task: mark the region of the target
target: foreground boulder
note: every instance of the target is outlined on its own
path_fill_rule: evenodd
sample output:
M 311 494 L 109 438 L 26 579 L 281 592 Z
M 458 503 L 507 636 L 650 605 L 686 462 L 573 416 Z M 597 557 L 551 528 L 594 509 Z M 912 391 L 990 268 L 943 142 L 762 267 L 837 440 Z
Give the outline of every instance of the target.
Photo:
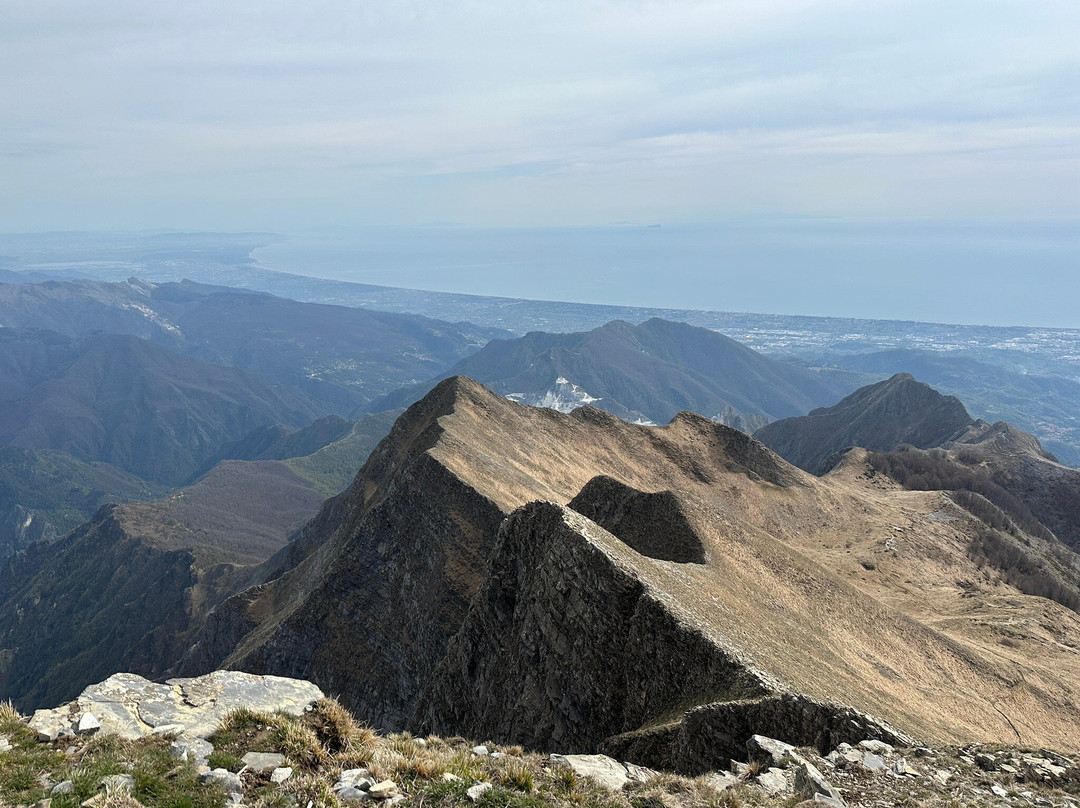
M 135 674 L 118 673 L 99 683 L 86 688 L 75 701 L 59 708 L 35 711 L 28 725 L 36 731 L 40 740 L 51 741 L 62 735 L 76 733 L 79 729 L 97 723 L 102 731 L 131 740 L 156 733 L 170 733 L 192 739 L 204 739 L 212 734 L 221 720 L 229 711 L 242 707 L 255 711 L 272 712 L 281 711 L 294 716 L 302 714 L 323 696 L 322 690 L 310 682 L 274 676 L 255 675 L 238 671 L 216 671 L 201 677 L 170 680 L 163 684 L 155 683 Z M 196 758 L 203 757 L 203 750 L 193 748 Z

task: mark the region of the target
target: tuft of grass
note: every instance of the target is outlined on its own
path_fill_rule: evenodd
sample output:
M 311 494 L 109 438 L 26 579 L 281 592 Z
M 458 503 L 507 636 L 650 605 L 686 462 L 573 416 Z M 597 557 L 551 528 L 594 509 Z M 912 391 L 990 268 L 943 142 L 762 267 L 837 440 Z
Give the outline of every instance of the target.
M 296 800 L 295 805 L 305 806 L 310 803 L 323 808 L 341 808 L 341 803 L 337 796 L 332 789 L 332 784 L 322 777 L 314 773 L 302 773 L 294 776 L 285 782 L 282 792 L 291 796 Z
M 480 799 L 478 803 L 479 808 L 551 808 L 551 803 L 542 796 L 511 791 L 495 786 L 484 794 Z
M 467 781 L 477 782 L 487 780 L 486 770 L 481 761 L 471 754 L 470 748 L 464 749 L 456 749 L 446 763 L 446 772 L 451 773 Z
M 745 803 L 741 797 L 732 789 L 727 789 L 717 793 L 713 799 L 709 801 L 708 808 L 744 808 Z
M 333 753 L 349 750 L 361 733 L 361 729 L 353 717 L 335 698 L 323 698 L 316 702 L 311 712 L 311 717 L 317 721 L 319 725 L 318 734 L 328 750 Z
M 507 761 L 501 768 L 498 776 L 499 784 L 518 791 L 532 794 L 536 789 L 535 777 L 531 768 L 525 763 L 516 758 Z
M 0 731 L 7 731 L 17 724 L 21 724 L 22 718 L 10 699 L 0 703 Z
M 570 768 L 563 766 L 559 766 L 552 769 L 550 772 L 554 788 L 557 793 L 568 795 L 575 791 L 579 783 L 580 779 Z
M 243 765 L 242 759 L 237 755 L 228 751 L 218 751 L 216 750 L 207 756 L 207 764 L 211 769 L 222 768 L 232 772 L 237 772 Z
M 298 722 L 275 716 L 276 719 L 272 734 L 276 746 L 285 757 L 299 768 L 309 770 L 316 769 L 328 762 L 329 754 L 322 746 L 316 733 L 309 727 Z
M 247 730 L 257 725 L 267 725 L 273 721 L 273 716 L 257 712 L 245 707 L 239 707 L 228 712 L 221 721 L 216 734 L 221 735 Z

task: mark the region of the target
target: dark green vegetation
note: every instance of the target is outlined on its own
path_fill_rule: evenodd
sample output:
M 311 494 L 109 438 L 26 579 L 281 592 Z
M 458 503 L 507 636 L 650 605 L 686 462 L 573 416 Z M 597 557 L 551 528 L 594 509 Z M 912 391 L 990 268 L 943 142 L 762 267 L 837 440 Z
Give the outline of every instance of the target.
M 820 373 L 763 356 L 715 331 L 653 318 L 637 326 L 618 320 L 586 333 L 566 334 L 534 332 L 515 340 L 494 340 L 437 378 L 464 374 L 517 401 L 568 411 L 585 403 L 632 421 L 642 419 L 666 424 L 678 411 L 691 410 L 749 432 L 764 422 L 802 413 L 850 392 L 856 385 L 849 373 Z M 411 404 L 434 386 L 433 382 L 380 399 L 373 406 L 381 408 Z
M 93 519 L 54 544 L 36 543 L 8 561 L 0 573 L 0 641 L 7 650 L 0 665 L 0 694 L 16 697 L 23 707 L 57 704 L 73 697 L 87 684 L 104 678 L 119 669 L 156 674 L 161 658 L 180 653 L 188 624 L 232 591 L 226 584 L 236 566 L 223 564 L 198 547 L 180 545 L 181 530 L 149 538 L 125 519 L 124 506 L 107 506 Z
M 225 461 L 193 485 L 153 502 L 105 507 L 91 520 L 57 542 L 32 544 L 0 568 L 0 646 L 8 650 L 0 657 L 0 696 L 17 698 L 21 707 L 54 704 L 75 696 L 85 686 L 122 669 L 156 677 L 181 654 L 209 610 L 249 582 L 253 567 L 284 546 L 291 532 L 315 514 L 323 498 L 309 483 L 278 461 Z
M 878 451 L 888 451 L 905 444 L 923 448 L 939 446 L 956 437 L 974 422 L 959 399 L 941 394 L 907 374 L 899 374 L 885 381 L 861 388 L 831 407 L 815 409 L 805 416 L 788 418 L 766 425 L 754 433 L 754 437 L 792 463 L 812 473 L 819 473 L 830 456 L 843 449 L 856 446 Z
M 338 415 L 330 415 L 319 419 L 303 429 L 295 429 L 285 424 L 272 424 L 257 428 L 239 440 L 224 444 L 204 465 L 194 476 L 200 476 L 223 460 L 279 460 L 311 454 L 348 434 L 354 423 Z
M 309 481 L 323 496 L 330 497 L 343 491 L 353 479 L 369 455 L 387 434 L 402 411 L 392 411 L 359 416 L 340 438 L 305 456 L 291 456 L 285 459 L 285 464 L 297 474 Z
M 89 519 L 100 506 L 108 502 L 145 500 L 166 493 L 162 486 L 147 482 L 104 463 L 87 463 L 60 451 L 37 451 L 5 446 L 0 448 L 0 562 L 10 554 L 37 540 L 51 541 Z
M 138 337 L 100 333 L 76 341 L 51 332 L 0 330 L 0 443 L 31 449 L 59 449 L 86 461 L 102 461 L 152 481 L 175 485 L 183 482 L 224 442 L 237 439 L 263 424 L 279 422 L 300 426 L 320 415 L 319 409 L 305 395 L 268 382 L 244 371 L 187 358 Z
M 368 456 L 382 438 L 386 436 L 401 410 L 357 416 L 355 421 L 332 415 L 319 419 L 307 427 L 297 430 L 280 423 L 259 428 L 238 441 L 224 445 L 196 476 L 200 476 L 224 460 L 261 461 L 281 461 L 326 497 L 337 494 L 347 486 Z

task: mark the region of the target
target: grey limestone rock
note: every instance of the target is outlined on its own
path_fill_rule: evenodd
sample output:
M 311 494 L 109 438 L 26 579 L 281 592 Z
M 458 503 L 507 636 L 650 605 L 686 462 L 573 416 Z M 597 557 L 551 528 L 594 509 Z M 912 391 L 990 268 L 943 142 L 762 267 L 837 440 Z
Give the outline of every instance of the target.
M 761 763 L 766 763 L 770 766 L 784 768 L 794 762 L 803 760 L 792 745 L 766 736 L 754 734 L 748 741 L 747 746 L 748 758 L 750 762 Z
M 92 713 L 86 712 L 81 715 L 76 725 L 75 732 L 80 735 L 86 735 L 96 733 L 101 727 L 101 723 Z
M 175 757 L 192 762 L 196 765 L 206 765 L 209 755 L 213 753 L 214 749 L 211 743 L 203 739 L 196 739 L 181 737 L 174 740 L 170 746 L 170 752 Z
M 790 785 L 786 774 L 784 770 L 776 767 L 771 767 L 765 771 L 758 774 L 756 781 L 767 794 L 776 795 L 785 793 L 790 790 Z
M 100 782 L 108 794 L 129 794 L 134 790 L 135 784 L 135 779 L 133 775 L 129 774 L 114 774 L 103 777 Z
M 471 802 L 477 802 L 482 798 L 484 794 L 491 790 L 493 784 L 486 782 L 482 782 L 468 788 L 466 793 L 468 798 Z
M 172 732 L 180 728 L 180 735 L 191 738 L 205 738 L 212 734 L 227 712 L 241 706 L 257 711 L 283 711 L 291 715 L 299 715 L 324 694 L 310 682 L 274 676 L 262 676 L 236 671 L 216 671 L 197 678 L 170 680 L 164 684 L 154 683 L 136 674 L 118 673 L 100 683 L 87 687 L 73 703 L 55 709 L 36 711 L 29 724 L 43 741 L 51 741 L 78 725 L 88 713 L 98 721 L 102 730 L 130 740 L 145 736 L 159 730 Z
M 336 792 L 338 797 L 343 803 L 350 804 L 358 804 L 373 799 L 369 793 L 355 787 L 349 786 Z
M 283 755 L 277 753 L 247 752 L 241 759 L 243 764 L 250 770 L 257 773 L 262 773 L 274 770 L 279 767 L 284 763 L 284 759 Z
M 603 755 L 563 755 L 553 754 L 549 757 L 553 764 L 569 767 L 577 776 L 588 777 L 604 788 L 614 791 L 618 791 L 631 780 L 626 766 L 610 757 Z
M 240 803 L 242 799 L 243 788 L 241 779 L 239 775 L 222 768 L 217 768 L 199 775 L 200 782 L 204 784 L 217 784 L 223 787 L 230 801 L 235 804 Z
M 805 799 L 811 799 L 818 795 L 825 796 L 839 805 L 844 805 L 841 795 L 826 779 L 820 770 L 804 759 L 795 765 L 794 789 L 796 796 Z

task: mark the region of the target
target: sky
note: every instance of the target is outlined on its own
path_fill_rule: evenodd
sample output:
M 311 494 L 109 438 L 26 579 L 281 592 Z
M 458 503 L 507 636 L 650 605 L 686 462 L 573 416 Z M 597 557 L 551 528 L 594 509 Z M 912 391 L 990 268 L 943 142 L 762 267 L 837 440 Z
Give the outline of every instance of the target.
M 7 230 L 159 227 L 293 231 L 321 225 L 458 223 L 481 227 L 703 222 L 734 216 L 806 216 L 920 219 L 1076 219 L 1080 181 L 1080 5 L 1073 0 L 820 1 L 546 0 L 363 3 L 333 0 L 148 3 L 143 0 L 36 0 L 0 8 L 0 208 Z
M 360 3 L 355 0 L 226 0 L 149 3 L 144 0 L 39 0 L 0 5 L 0 231 L 176 229 L 273 232 L 294 236 L 294 250 L 277 252 L 283 268 L 320 275 L 467 291 L 648 304 L 659 296 L 675 307 L 715 298 L 749 310 L 813 308 L 803 313 L 939 317 L 924 305 L 928 283 L 949 276 L 938 295 L 954 321 L 1080 323 L 1080 154 L 1080 4 L 1074 0 L 761 0 L 441 0 Z M 636 260 L 637 274 L 620 263 L 637 242 L 610 237 L 611 228 L 661 225 L 700 246 L 703 231 L 718 234 L 712 246 L 648 249 L 656 261 Z M 440 242 L 375 266 L 370 256 L 435 225 L 475 230 L 452 244 L 474 250 L 428 259 Z M 538 230 L 573 253 L 514 254 L 484 275 L 491 254 L 533 249 L 534 236 L 480 241 L 498 231 Z M 979 308 L 954 310 L 973 285 L 981 288 Z M 585 288 L 580 279 L 601 264 L 608 281 Z M 326 236 L 356 249 L 330 259 Z M 593 242 L 559 233 L 599 227 Z M 880 268 L 881 279 L 864 289 L 868 268 Z M 670 271 L 670 282 L 642 279 Z M 445 271 L 469 263 L 468 276 Z

